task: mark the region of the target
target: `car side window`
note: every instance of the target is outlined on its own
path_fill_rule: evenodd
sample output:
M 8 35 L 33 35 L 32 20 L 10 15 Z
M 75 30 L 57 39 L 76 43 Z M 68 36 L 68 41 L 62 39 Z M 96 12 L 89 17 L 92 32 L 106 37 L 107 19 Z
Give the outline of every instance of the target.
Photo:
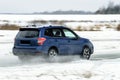
M 52 29 L 53 36 L 56 37 L 63 37 L 62 32 L 60 29 Z
M 45 36 L 54 37 L 63 37 L 63 35 L 61 29 L 46 29 L 45 32 L 44 36 L 45 34 Z
M 51 29 L 46 29 L 45 32 L 46 33 L 43 35 L 48 36 L 52 37 L 53 36 L 52 31 Z
M 63 30 L 65 37 L 70 38 L 77 38 L 75 34 L 70 30 L 66 29 L 63 29 Z

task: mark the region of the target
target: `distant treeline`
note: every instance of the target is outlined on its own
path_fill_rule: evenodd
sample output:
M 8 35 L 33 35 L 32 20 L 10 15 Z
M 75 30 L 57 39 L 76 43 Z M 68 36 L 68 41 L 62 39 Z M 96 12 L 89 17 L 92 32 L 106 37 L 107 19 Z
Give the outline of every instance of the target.
M 46 12 L 36 12 L 33 14 L 93 14 L 93 12 L 87 11 L 89 12 L 83 11 L 70 10 L 66 11 L 58 10 L 56 11 L 50 12 L 44 11 Z
M 105 7 L 101 7 L 97 10 L 94 12 L 88 11 L 74 10 L 68 10 L 66 11 L 58 10 L 50 12 L 48 11 L 41 12 L 37 11 L 39 12 L 29 13 L 0 13 L 1 14 L 21 14 L 28 15 L 28 14 L 32 15 L 36 15 L 37 13 L 37 15 L 42 14 L 48 14 L 53 15 L 51 14 L 55 15 L 53 14 L 59 14 L 57 15 L 64 14 L 62 15 L 67 14 L 65 15 L 70 14 L 78 14 L 76 15 L 83 14 L 120 14 L 120 4 L 113 5 L 115 4 L 113 2 L 109 2 L 109 4 Z
M 107 7 L 103 7 L 98 9 L 95 13 L 96 14 L 120 14 L 120 4 L 114 5 L 114 3 L 112 2 L 110 2 Z
M 66 11 L 59 10 L 51 12 L 46 12 L 48 11 L 42 12 L 36 12 L 33 14 L 120 14 L 120 4 L 113 5 L 115 4 L 112 2 L 108 2 L 110 3 L 106 6 L 108 7 L 102 7 L 97 10 L 94 12 L 89 12 L 91 11 L 85 12 L 87 11 L 83 11 L 79 10 L 81 11 L 77 10 L 79 11 L 74 10 L 70 10 Z

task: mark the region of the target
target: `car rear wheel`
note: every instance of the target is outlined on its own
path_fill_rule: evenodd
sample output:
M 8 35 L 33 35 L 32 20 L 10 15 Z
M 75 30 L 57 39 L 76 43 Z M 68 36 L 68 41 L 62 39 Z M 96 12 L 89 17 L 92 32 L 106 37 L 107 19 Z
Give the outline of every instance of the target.
M 84 59 L 85 59 L 89 60 L 91 55 L 91 52 L 89 48 L 88 47 L 84 47 L 82 51 L 82 53 L 81 57 Z
M 56 61 L 58 53 L 59 52 L 55 49 L 53 48 L 48 51 L 49 60 L 53 62 Z

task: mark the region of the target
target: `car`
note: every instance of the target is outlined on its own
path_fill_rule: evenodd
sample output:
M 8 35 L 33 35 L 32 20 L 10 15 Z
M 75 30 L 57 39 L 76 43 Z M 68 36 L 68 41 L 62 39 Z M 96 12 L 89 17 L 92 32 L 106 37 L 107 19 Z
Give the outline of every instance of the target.
M 94 49 L 93 45 L 89 39 L 83 38 L 78 36 L 75 32 L 68 28 L 63 26 L 55 26 L 49 25 L 51 26 L 42 26 L 30 27 L 20 28 L 19 31 L 16 36 L 15 39 L 13 50 L 13 54 L 17 56 L 18 56 L 18 58 L 22 60 L 28 56 L 28 55 L 33 56 L 43 56 L 41 55 L 47 56 L 53 58 L 56 56 L 65 55 L 78 55 L 83 58 L 85 59 L 89 59 L 91 55 L 94 51 Z

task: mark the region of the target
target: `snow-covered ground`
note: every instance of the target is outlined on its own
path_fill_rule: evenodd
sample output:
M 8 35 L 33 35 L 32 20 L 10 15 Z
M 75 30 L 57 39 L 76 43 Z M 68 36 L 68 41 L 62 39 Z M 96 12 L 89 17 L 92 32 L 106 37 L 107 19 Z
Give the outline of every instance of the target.
M 80 59 L 78 56 L 62 57 L 59 57 L 59 61 L 54 63 L 50 63 L 44 60 L 46 59 L 43 58 L 39 59 L 39 57 L 35 59 L 30 62 L 23 63 L 19 61 L 17 57 L 12 54 L 12 50 L 14 39 L 15 36 L 18 31 L 10 31 L 0 30 L 0 80 L 120 80 L 120 38 L 120 32 L 115 31 L 111 31 L 91 32 L 75 32 L 78 34 L 82 37 L 89 38 L 93 43 L 95 47 L 95 51 L 90 60 L 89 61 Z
M 75 21 L 73 22 L 66 22 L 64 25 L 71 27 L 74 27 L 75 29 L 75 26 L 82 26 L 86 27 L 84 26 L 88 27 L 96 25 L 102 25 L 100 24 L 104 25 L 107 24 L 108 26 L 108 24 L 112 26 L 112 27 L 114 26 L 115 28 L 117 24 L 118 25 L 120 22 L 120 17 L 119 19 L 120 15 L 119 14 L 117 15 L 41 15 L 43 14 L 39 15 L 17 15 L 13 14 L 15 15 L 11 14 L 12 15 L 8 14 L 0 14 L 0 24 L 14 24 L 23 26 L 31 24 L 32 24 L 34 23 L 29 23 L 30 21 L 34 21 L 35 19 L 35 21 L 39 20 L 37 21 L 42 20 L 47 21 L 51 20 L 55 21 L 53 20 L 59 21 L 63 21 L 61 20 L 66 21 L 64 20 L 69 21 Z M 50 24 L 52 23 L 48 23 L 46 24 Z
M 80 20 L 85 21 L 115 21 L 113 20 L 119 21 L 120 19 L 119 20 L 120 15 L 118 14 L 119 15 L 114 14 L 116 15 L 100 15 L 102 14 L 98 15 L 41 15 L 43 14 L 39 15 L 19 15 L 15 14 L 17 15 L 13 14 L 14 15 L 10 14 L 12 15 L 8 14 L 0 14 L 0 20 L 16 21 L 24 21 L 39 20 L 69 20 L 82 21 Z

